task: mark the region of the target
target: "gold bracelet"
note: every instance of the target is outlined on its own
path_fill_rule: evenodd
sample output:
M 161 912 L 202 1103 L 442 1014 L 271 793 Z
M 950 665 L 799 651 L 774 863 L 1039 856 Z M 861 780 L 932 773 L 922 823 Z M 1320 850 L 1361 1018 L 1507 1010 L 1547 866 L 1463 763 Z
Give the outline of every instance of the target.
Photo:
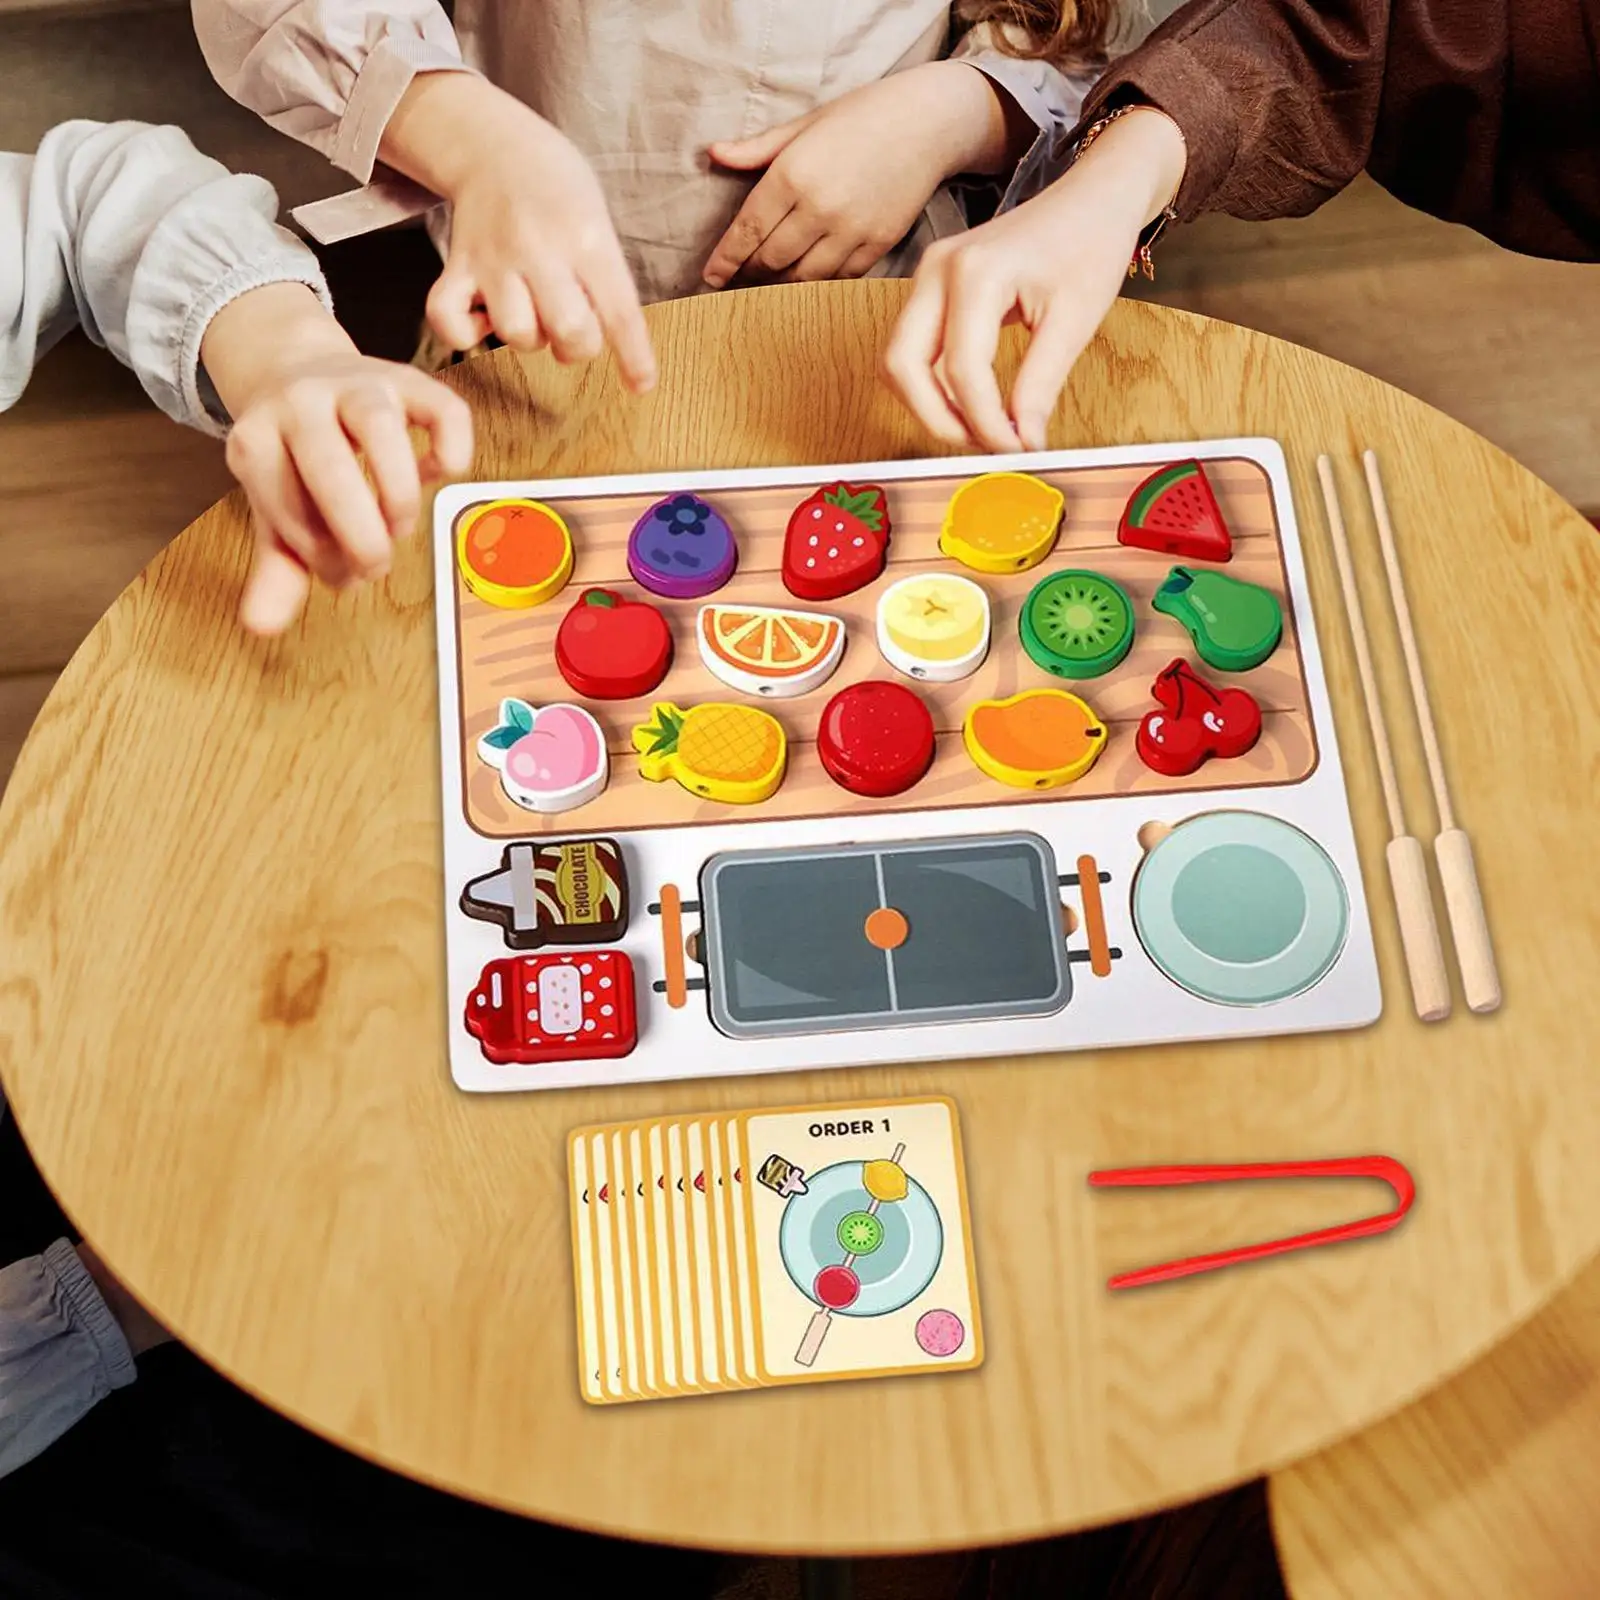
M 1141 233 L 1135 253 L 1128 267 L 1127 276 L 1132 279 L 1142 270 L 1147 280 L 1153 282 L 1155 278 L 1152 250 L 1170 222 L 1178 220 L 1173 198 Z M 1095 122 L 1085 132 L 1080 142 L 1077 154 L 1079 159 L 1111 124 L 1133 111 L 1158 109 L 1141 103 L 1135 103 L 1119 107 Z M 1182 130 L 1175 122 L 1181 140 L 1186 144 Z

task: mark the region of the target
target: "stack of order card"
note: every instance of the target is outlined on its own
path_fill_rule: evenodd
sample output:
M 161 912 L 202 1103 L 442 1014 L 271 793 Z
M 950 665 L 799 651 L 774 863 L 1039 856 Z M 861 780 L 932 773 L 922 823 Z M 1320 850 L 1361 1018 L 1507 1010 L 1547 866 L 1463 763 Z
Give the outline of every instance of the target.
M 966 1187 L 955 1108 L 947 1099 L 929 1098 L 672 1119 L 577 1129 L 569 1140 L 581 1390 L 595 1404 L 817 1381 L 975 1368 L 983 1355 Z

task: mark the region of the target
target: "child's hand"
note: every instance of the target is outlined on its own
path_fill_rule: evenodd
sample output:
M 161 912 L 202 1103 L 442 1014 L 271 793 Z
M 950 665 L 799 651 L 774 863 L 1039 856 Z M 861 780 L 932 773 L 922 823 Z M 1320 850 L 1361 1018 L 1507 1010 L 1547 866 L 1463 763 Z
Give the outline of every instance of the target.
M 886 377 L 915 415 L 941 440 L 1004 452 L 1045 448 L 1047 422 L 1071 369 L 1120 291 L 1143 229 L 1169 204 L 1183 178 L 1184 144 L 1176 125 L 1160 112 L 1144 111 L 1121 118 L 1046 193 L 958 239 L 937 243 L 925 256 L 885 356 Z M 1020 320 L 1031 337 L 1008 404 L 1002 398 L 994 368 L 1001 327 Z
M 435 332 L 455 349 L 469 349 L 491 332 L 507 344 L 528 352 L 548 346 L 561 362 L 590 361 L 609 344 L 615 350 L 624 379 L 634 392 L 648 391 L 656 379 L 654 355 L 638 297 L 599 184 L 586 160 L 565 136 L 513 97 L 465 73 L 429 73 L 416 77 L 388 124 L 381 149 L 384 160 L 453 202 L 449 257 L 428 299 L 428 315 Z
M 983 74 L 965 64 L 945 61 L 907 70 L 845 95 L 807 115 L 748 139 L 714 144 L 709 153 L 720 166 L 741 170 L 767 169 L 707 261 L 703 278 L 719 289 L 742 270 L 808 281 L 861 276 L 906 235 L 940 184 L 958 173 L 998 169 L 1007 146 L 1010 103 Z
M 213 319 L 202 342 L 202 361 L 234 423 L 227 445 L 227 462 L 248 496 L 258 545 L 241 607 L 241 622 L 253 633 L 273 635 L 288 627 L 302 610 L 313 576 L 337 588 L 388 573 L 392 541 L 412 531 L 420 510 L 422 479 L 464 474 L 472 463 L 472 425 L 469 407 L 447 387 L 413 368 L 362 356 L 307 288 L 286 283 L 259 289 L 234 300 Z M 408 432 L 413 425 L 429 435 L 429 453 L 419 467 Z

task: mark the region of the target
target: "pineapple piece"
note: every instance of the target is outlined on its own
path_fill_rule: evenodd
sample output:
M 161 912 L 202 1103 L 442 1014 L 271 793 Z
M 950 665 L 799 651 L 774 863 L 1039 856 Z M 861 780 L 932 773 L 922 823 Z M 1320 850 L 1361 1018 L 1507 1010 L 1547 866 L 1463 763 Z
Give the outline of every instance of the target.
M 633 729 L 632 741 L 640 756 L 640 774 L 649 781 L 674 780 L 694 794 L 727 804 L 757 804 L 771 797 L 783 781 L 787 758 L 787 741 L 781 724 L 765 710 L 737 704 L 709 703 L 685 709 L 664 701 L 653 706 L 650 721 Z

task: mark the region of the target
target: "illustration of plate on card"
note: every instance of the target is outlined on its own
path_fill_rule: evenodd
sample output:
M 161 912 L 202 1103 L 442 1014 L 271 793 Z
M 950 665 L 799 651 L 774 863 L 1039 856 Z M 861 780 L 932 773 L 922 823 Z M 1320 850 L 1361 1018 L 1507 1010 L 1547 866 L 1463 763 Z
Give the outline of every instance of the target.
M 778 1246 L 791 1281 L 814 1303 L 845 1317 L 876 1317 L 902 1309 L 925 1290 L 936 1274 L 943 1252 L 943 1228 L 936 1206 L 926 1191 L 893 1161 L 863 1163 L 859 1160 L 836 1164 L 807 1177 L 807 1192 L 790 1200 L 783 1215 Z M 872 1168 L 893 1169 L 899 1180 L 885 1169 L 881 1180 Z

